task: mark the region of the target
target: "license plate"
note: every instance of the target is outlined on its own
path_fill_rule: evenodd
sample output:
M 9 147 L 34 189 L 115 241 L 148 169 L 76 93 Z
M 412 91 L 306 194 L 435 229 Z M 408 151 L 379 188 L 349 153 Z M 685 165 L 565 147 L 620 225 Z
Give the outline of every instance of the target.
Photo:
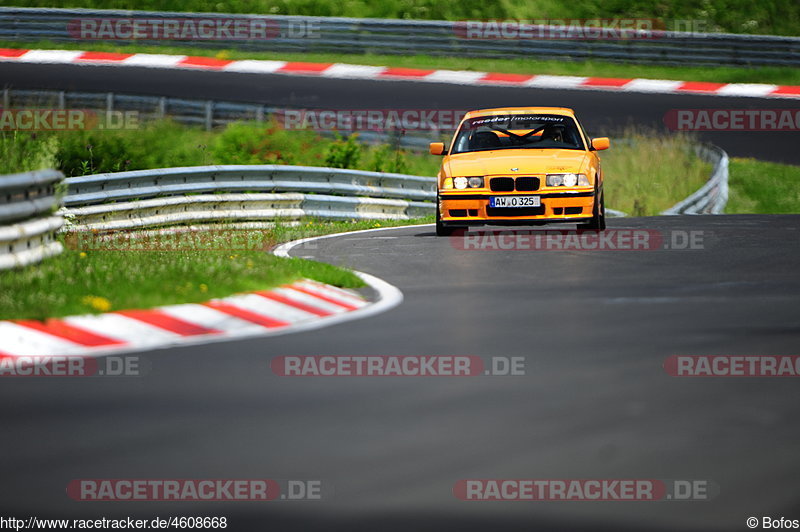
M 490 198 L 490 207 L 507 207 L 511 208 L 518 207 L 540 207 L 540 196 L 494 196 Z

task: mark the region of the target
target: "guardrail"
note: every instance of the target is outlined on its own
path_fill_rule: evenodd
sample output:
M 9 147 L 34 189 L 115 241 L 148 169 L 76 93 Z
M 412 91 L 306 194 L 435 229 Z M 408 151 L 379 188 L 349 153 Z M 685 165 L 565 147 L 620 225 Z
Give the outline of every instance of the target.
M 697 150 L 699 157 L 713 164 L 712 174 L 708 181 L 692 195 L 660 214 L 663 215 L 696 214 L 722 214 L 728 199 L 729 171 L 729 159 L 726 152 L 715 146 L 698 146 Z
M 119 230 L 180 223 L 273 220 L 297 221 L 304 217 L 331 219 L 409 219 L 435 213 L 435 178 L 328 168 L 272 165 L 246 166 L 222 166 L 190 167 L 102 174 L 66 179 L 67 191 L 62 212 L 68 222 L 67 230 Z
M 198 47 L 287 52 L 409 54 L 497 58 L 517 57 L 565 60 L 597 60 L 669 65 L 796 66 L 800 65 L 800 37 L 659 31 L 628 38 L 620 35 L 613 39 L 570 39 L 562 37 L 547 39 L 481 39 L 465 38 L 465 22 L 286 16 L 266 16 L 281 32 L 268 38 L 245 40 L 233 37 L 211 41 L 197 40 L 167 40 L 141 39 L 134 42 L 143 45 L 177 45 Z M 42 40 L 62 42 L 86 42 L 74 29 L 81 19 L 98 18 L 113 20 L 137 18 L 156 20 L 171 19 L 195 20 L 224 17 L 229 19 L 245 21 L 265 16 L 101 10 L 17 8 L 0 8 L 0 39 L 23 41 Z M 291 27 L 314 28 L 314 34 L 294 36 L 286 30 Z M 108 38 L 104 42 L 124 44 L 132 40 Z
M 55 187 L 64 175 L 53 169 L 34 172 L 0 176 L 0 270 L 15 268 L 39 262 L 45 258 L 59 254 L 63 249 L 60 243 L 55 240 L 55 234 L 63 225 L 63 219 L 53 213 L 59 202 Z

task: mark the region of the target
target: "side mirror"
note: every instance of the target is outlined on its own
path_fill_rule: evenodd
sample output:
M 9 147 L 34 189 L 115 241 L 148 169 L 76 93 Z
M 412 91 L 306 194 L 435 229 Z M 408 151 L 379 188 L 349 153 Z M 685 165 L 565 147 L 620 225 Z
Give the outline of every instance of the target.
M 442 155 L 446 154 L 444 143 L 440 142 L 434 142 L 429 144 L 429 150 L 430 154 L 435 155 Z
M 610 146 L 610 142 L 608 137 L 601 137 L 597 138 L 593 138 L 591 141 L 592 148 L 597 151 L 604 150 L 608 149 Z

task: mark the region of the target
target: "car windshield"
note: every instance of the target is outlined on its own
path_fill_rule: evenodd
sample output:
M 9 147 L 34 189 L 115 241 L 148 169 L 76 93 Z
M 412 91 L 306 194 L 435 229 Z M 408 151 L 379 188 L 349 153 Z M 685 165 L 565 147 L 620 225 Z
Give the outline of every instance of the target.
M 508 149 L 584 149 L 584 145 L 575 120 L 569 116 L 540 114 L 518 114 L 514 115 L 487 116 L 477 117 L 464 121 L 457 135 L 452 152 L 453 154 L 477 151 Z

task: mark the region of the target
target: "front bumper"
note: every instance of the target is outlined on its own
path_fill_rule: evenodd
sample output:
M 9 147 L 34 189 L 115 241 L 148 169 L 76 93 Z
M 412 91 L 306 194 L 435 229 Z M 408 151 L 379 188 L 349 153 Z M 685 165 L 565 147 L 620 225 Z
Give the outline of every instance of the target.
M 562 192 L 507 193 L 456 191 L 447 190 L 439 192 L 439 205 L 442 225 L 461 226 L 482 225 L 486 224 L 507 225 L 535 224 L 559 222 L 579 222 L 591 219 L 595 200 L 595 190 L 568 191 Z M 489 197 L 501 195 L 511 195 L 516 196 L 527 195 L 540 197 L 540 207 L 510 208 L 489 208 Z

